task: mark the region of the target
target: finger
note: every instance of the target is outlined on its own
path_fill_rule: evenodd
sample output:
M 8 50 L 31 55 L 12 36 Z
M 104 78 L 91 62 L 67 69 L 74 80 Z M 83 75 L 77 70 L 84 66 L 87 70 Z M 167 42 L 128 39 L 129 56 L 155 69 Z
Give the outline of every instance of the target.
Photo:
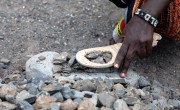
M 146 46 L 146 51 L 147 55 L 151 54 L 152 52 L 152 42 L 148 42 Z
M 143 44 L 140 46 L 139 47 L 137 51 L 137 55 L 142 59 L 147 55 L 146 50 L 146 46 L 147 45 Z
M 117 70 L 120 66 L 121 68 L 121 66 L 123 63 L 123 61 L 127 53 L 128 49 L 128 45 L 125 43 L 123 43 L 119 51 L 118 52 L 117 56 L 114 63 L 114 66 Z
M 133 47 L 131 48 L 129 48 L 128 52 L 125 58 L 124 63 L 122 66 L 122 71 L 120 75 L 120 76 L 124 78 L 125 77 L 126 77 L 127 72 L 131 62 L 132 62 L 133 58 L 134 58 L 135 54 Z

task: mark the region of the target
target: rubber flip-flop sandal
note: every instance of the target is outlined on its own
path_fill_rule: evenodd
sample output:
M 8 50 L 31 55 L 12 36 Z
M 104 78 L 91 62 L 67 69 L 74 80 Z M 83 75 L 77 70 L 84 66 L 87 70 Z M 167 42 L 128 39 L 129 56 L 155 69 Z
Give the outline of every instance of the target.
M 80 51 L 76 54 L 76 58 L 77 62 L 79 62 L 81 65 L 92 68 L 105 68 L 113 66 L 113 64 L 117 55 L 118 52 L 122 44 L 123 43 L 118 43 L 116 44 L 102 47 L 98 47 L 86 49 Z M 86 57 L 86 55 L 90 54 L 88 53 L 92 53 L 95 52 L 102 52 L 102 53 L 106 52 L 111 53 L 112 57 L 110 61 L 104 64 L 96 63 L 89 61 Z M 154 33 L 153 37 L 153 41 L 152 45 L 153 47 L 157 45 L 158 41 L 161 40 L 162 36 L 157 33 Z

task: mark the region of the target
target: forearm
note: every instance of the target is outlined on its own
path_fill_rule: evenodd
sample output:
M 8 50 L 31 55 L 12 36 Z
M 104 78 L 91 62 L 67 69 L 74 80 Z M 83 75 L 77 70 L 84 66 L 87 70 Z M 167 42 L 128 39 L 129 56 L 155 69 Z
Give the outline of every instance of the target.
M 165 10 L 168 6 L 170 2 L 170 0 L 149 0 L 140 8 L 147 13 L 148 13 L 153 16 L 157 18 L 159 16 L 161 12 Z

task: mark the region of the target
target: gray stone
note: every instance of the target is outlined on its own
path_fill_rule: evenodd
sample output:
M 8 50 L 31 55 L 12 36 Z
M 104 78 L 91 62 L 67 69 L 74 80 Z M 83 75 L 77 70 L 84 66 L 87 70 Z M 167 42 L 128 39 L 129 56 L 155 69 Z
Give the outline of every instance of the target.
M 44 60 L 47 58 L 44 56 L 39 56 L 39 58 L 38 56 L 39 60 L 43 61 Z
M 5 98 L 5 96 L 15 97 L 15 96 L 17 93 L 17 88 L 15 86 L 11 85 L 3 84 L 0 89 L 0 96 L 1 98 Z
M 21 101 L 31 97 L 33 97 L 33 95 L 32 95 L 28 92 L 25 90 L 22 91 L 16 95 L 16 99 L 17 101 Z
M 95 59 L 99 56 L 102 55 L 102 52 L 95 52 L 87 54 L 86 58 L 91 59 Z
M 74 88 L 80 91 L 88 91 L 95 92 L 96 91 L 96 87 L 91 81 L 87 79 L 88 80 L 83 80 L 77 81 L 74 83 L 73 88 Z
M 88 98 L 91 103 L 95 105 L 97 105 L 98 97 L 99 96 L 95 93 L 87 91 L 83 91 L 84 95 L 84 98 Z
M 2 63 L 6 65 L 9 65 L 10 64 L 10 60 L 6 59 L 7 58 L 2 58 L 0 61 Z
M 128 83 L 124 80 L 126 79 L 121 79 L 123 78 L 119 79 L 115 79 L 111 80 L 115 83 L 113 84 L 118 84 L 119 83 L 123 85 L 126 85 Z
M 119 98 L 123 98 L 124 97 L 126 93 L 125 89 L 122 89 L 118 90 L 114 91 L 114 92 Z
M 60 105 L 62 104 L 58 103 L 51 103 L 50 106 L 50 110 L 60 110 Z
M 4 65 L 4 63 L 0 63 L 0 69 L 6 69 L 7 67 L 8 66 Z
M 45 77 L 49 76 L 51 77 L 53 76 L 53 72 L 52 70 L 53 66 L 53 62 L 52 64 L 54 56 L 59 55 L 58 53 L 49 51 L 48 52 L 44 52 L 36 55 L 30 58 L 26 63 L 26 76 L 28 79 L 32 78 L 41 77 Z M 40 56 L 42 56 L 46 57 L 46 59 L 42 61 L 40 61 L 38 57 Z
M 138 81 L 139 87 L 142 88 L 149 86 L 150 86 L 150 85 L 149 81 L 145 80 L 147 79 L 145 78 L 142 76 L 141 76 Z
M 72 95 L 72 90 L 68 87 L 63 87 L 62 92 L 63 97 L 67 99 L 71 98 L 73 94 Z
M 81 100 L 84 96 L 84 93 L 76 90 L 72 90 L 72 98 L 77 99 L 77 98 L 81 98 Z
M 127 77 L 125 78 L 127 83 L 131 86 L 136 87 L 138 86 L 138 81 L 140 77 L 137 73 L 131 70 L 129 70 L 127 74 Z
M 17 109 L 18 110 L 34 110 L 34 107 L 26 101 L 18 101 L 18 105 L 19 105 Z
M 1 35 L 0 38 L 0 40 L 4 40 L 4 36 Z
M 180 109 L 180 100 L 169 99 L 167 103 L 169 104 L 167 105 L 173 106 L 171 107 L 178 108 L 179 107 Z
M 111 61 L 112 57 L 111 53 L 105 53 L 104 52 L 103 57 L 105 61 L 105 63 L 109 63 L 107 62 Z
M 102 105 L 108 107 L 112 107 L 114 102 L 115 102 L 116 98 L 113 96 L 107 93 L 103 92 L 104 93 L 100 93 L 98 96 L 98 99 Z
M 38 88 L 33 86 L 32 85 L 29 89 L 28 87 L 28 92 L 33 95 L 35 95 L 39 93 Z
M 138 98 L 134 97 L 126 97 L 128 98 L 124 98 L 124 101 L 128 104 L 126 105 L 133 106 L 135 104 L 140 102 Z
M 108 90 L 111 90 L 114 84 L 114 82 L 113 81 L 109 79 L 105 79 L 104 82 Z
M 125 101 L 121 99 L 119 99 L 115 101 L 113 106 L 114 110 L 130 110 L 127 105 Z
M 53 73 L 58 73 L 62 72 L 62 68 L 63 69 L 61 65 L 54 65 L 52 69 Z
M 79 98 L 75 99 L 72 101 L 78 104 L 82 103 L 83 100 Z
M 96 110 L 96 109 L 95 105 L 90 102 L 89 99 L 84 99 L 82 103 L 79 104 L 78 109 L 79 110 Z
M 55 64 L 61 64 L 66 62 L 69 55 L 67 52 L 63 52 L 59 54 L 54 57 L 53 62 Z
M 68 60 L 68 64 L 71 68 L 76 62 L 76 56 L 74 55 L 72 56 L 71 57 L 69 61 Z
M 61 92 L 58 92 L 52 95 L 52 96 L 57 99 L 58 102 L 63 102 L 64 100 L 63 96 L 62 96 Z
M 99 57 L 101 56 L 97 57 L 96 59 L 90 61 L 92 62 L 101 64 L 105 64 L 103 57 Z

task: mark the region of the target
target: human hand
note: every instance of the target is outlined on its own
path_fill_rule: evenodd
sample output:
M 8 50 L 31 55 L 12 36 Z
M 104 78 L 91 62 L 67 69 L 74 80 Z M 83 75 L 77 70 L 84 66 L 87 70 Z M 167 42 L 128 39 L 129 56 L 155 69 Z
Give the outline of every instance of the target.
M 114 67 L 117 69 L 122 68 L 122 72 L 121 72 L 120 76 L 124 78 L 126 75 L 128 69 L 130 65 L 130 64 L 135 56 L 140 56 L 138 57 L 143 58 L 146 56 L 151 53 L 152 49 L 153 35 L 154 28 L 149 24 L 143 20 L 136 16 L 134 16 L 129 22 L 126 26 L 122 33 L 121 37 L 124 37 L 124 40 L 122 45 L 117 55 L 116 59 L 114 63 Z

